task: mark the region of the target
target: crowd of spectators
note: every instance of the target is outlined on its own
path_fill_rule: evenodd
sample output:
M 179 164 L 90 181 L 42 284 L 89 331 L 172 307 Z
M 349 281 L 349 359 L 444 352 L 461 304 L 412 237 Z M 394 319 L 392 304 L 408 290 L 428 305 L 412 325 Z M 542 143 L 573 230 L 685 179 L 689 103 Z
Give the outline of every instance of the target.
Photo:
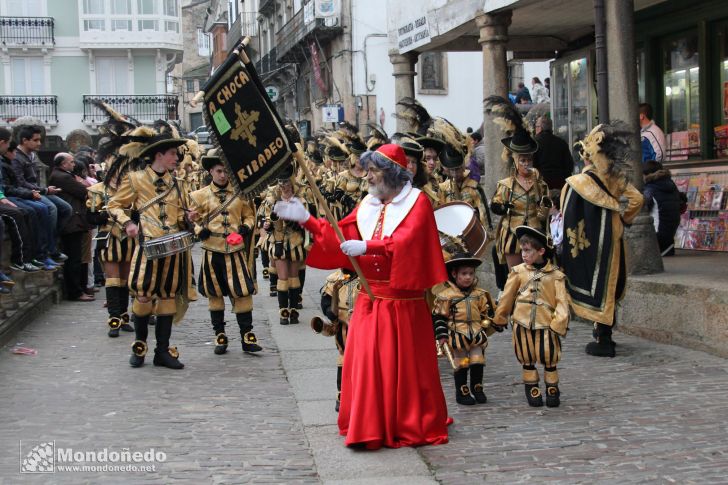
M 97 182 L 95 152 L 90 147 L 81 147 L 75 154 L 64 152 L 56 154 L 49 166 L 38 158 L 38 152 L 41 146 L 42 128 L 34 126 L 22 126 L 12 131 L 0 127 L 0 242 L 4 242 L 6 233 L 10 242 L 10 259 L 0 267 L 0 294 L 9 294 L 14 284 L 12 272 L 62 271 L 65 298 L 76 301 L 95 301 L 93 250 L 93 227 L 87 222 L 86 211 L 87 188 Z M 6 261 L 2 256 L 3 244 L 0 244 L 0 261 Z

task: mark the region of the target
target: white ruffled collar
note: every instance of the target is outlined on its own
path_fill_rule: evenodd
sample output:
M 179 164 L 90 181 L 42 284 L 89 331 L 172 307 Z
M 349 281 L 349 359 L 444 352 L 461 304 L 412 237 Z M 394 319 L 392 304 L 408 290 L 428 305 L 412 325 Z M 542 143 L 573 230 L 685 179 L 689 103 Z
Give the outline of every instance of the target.
M 391 202 L 385 205 L 380 199 L 371 195 L 367 195 L 362 201 L 357 211 L 357 225 L 363 240 L 371 240 L 382 209 L 385 210 L 384 220 L 382 232 L 382 237 L 391 236 L 394 231 L 405 218 L 414 205 L 420 193 L 419 189 L 413 188 L 410 182 L 407 182 L 399 194 L 393 198 Z

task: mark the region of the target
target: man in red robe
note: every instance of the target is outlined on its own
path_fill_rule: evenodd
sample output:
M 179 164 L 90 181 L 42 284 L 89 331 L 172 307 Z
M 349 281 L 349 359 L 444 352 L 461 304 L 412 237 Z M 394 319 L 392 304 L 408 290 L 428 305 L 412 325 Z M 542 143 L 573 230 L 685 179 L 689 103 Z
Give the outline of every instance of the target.
M 307 265 L 322 269 L 353 268 L 347 256 L 357 257 L 364 276 L 370 284 L 374 299 L 362 290 L 357 298 L 350 323 L 343 367 L 339 421 L 340 434 L 346 436 L 346 445 L 370 449 L 447 443 L 449 418 L 439 377 L 434 336 L 429 310 L 425 301 L 425 290 L 447 279 L 432 207 L 427 196 L 412 186 L 404 150 L 397 145 L 387 144 L 361 156 L 362 166 L 368 170 L 369 193 L 351 214 L 338 223 L 347 241 L 340 243 L 331 225 L 325 219 L 313 219 L 299 201 L 278 202 L 274 210 L 281 218 L 299 222 L 313 235 L 315 241 L 307 259 Z

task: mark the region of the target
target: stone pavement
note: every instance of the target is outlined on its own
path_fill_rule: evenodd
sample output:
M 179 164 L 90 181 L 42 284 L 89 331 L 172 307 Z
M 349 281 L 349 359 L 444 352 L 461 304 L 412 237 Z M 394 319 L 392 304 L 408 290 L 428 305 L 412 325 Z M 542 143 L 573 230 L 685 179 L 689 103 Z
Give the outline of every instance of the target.
M 368 483 L 512 483 L 542 481 L 565 483 L 725 483 L 728 469 L 726 410 L 728 379 L 725 359 L 617 333 L 619 357 L 605 360 L 587 357 L 582 351 L 591 334 L 587 325 L 575 321 L 565 342 L 561 371 L 562 407 L 555 409 L 527 407 L 520 380 L 520 370 L 512 351 L 509 332 L 494 335 L 487 352 L 486 387 L 489 404 L 469 407 L 455 405 L 451 373 L 443 360 L 440 373 L 452 417 L 450 445 L 371 452 L 347 450 L 338 434 L 334 409 L 336 352 L 333 339 L 315 335 L 307 325 L 318 304 L 318 292 L 326 273 L 308 269 L 301 325 L 284 327 L 277 324 L 276 300 L 263 291 L 255 299 L 255 330 L 266 351 L 256 355 L 242 355 L 233 315 L 227 317 L 231 342 L 228 355 L 214 356 L 205 299 L 192 304 L 184 323 L 174 329 L 172 343 L 178 345 L 186 369 L 177 372 L 148 365 L 134 370 L 127 365 L 131 333 L 114 340 L 105 337 L 105 313 L 100 303 L 63 303 L 32 322 L 13 341 L 38 349 L 37 356 L 12 355 L 6 345 L 0 355 L 0 483 Z M 54 439 L 57 446 L 89 451 L 102 449 L 144 451 L 151 447 L 166 453 L 166 461 L 157 463 L 155 472 L 119 473 L 58 472 L 53 475 L 19 475 L 19 442 L 22 438 L 23 448 Z M 266 291 L 268 282 L 260 279 L 261 289 Z

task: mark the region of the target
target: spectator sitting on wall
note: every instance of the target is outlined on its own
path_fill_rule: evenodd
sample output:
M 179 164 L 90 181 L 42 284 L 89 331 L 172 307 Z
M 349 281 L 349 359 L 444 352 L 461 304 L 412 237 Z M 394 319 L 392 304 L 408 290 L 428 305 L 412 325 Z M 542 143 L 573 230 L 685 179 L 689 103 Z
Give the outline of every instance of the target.
M 574 163 L 568 143 L 553 133 L 553 124 L 551 119 L 546 116 L 542 116 L 537 119 L 535 127 L 536 139 L 539 146 L 538 151 L 535 153 L 533 166 L 539 171 L 542 177 L 550 189 L 561 189 L 565 183 L 565 179 L 573 174 L 574 167 Z
M 32 246 L 32 259 L 28 262 L 37 269 L 41 268 L 47 271 L 56 271 L 58 264 L 48 256 L 51 240 L 55 246 L 56 231 L 50 216 L 49 208 L 42 202 L 39 191 L 30 189 L 19 183 L 13 166 L 13 162 L 18 151 L 16 142 L 11 141 L 0 163 L 2 174 L 4 195 L 15 205 L 32 213 L 29 228 L 35 236 L 35 242 Z M 31 266 L 18 267 L 14 266 L 13 268 L 25 271 L 34 271 Z
M 41 145 L 41 130 L 39 126 L 26 126 L 21 126 L 17 136 L 18 140 L 18 147 L 15 158 L 11 163 L 19 186 L 39 192 L 40 196 L 38 200 L 48 208 L 54 229 L 59 230 L 71 216 L 71 207 L 61 198 L 57 195 L 61 190 L 51 185 L 45 188 L 40 185 L 40 174 L 37 168 L 37 153 Z M 53 240 L 49 242 L 50 256 L 57 262 L 63 262 L 67 257 L 56 249 L 55 234 Z
M 653 160 L 661 163 L 665 161 L 666 151 L 666 138 L 664 132 L 653 122 L 653 109 L 651 105 L 647 103 L 641 103 L 639 106 L 639 119 L 641 130 L 641 137 L 643 149 L 643 163 L 649 160 Z M 649 142 L 654 152 L 654 158 L 644 158 L 645 154 L 645 141 Z
M 532 102 L 530 93 L 528 89 L 522 81 L 518 85 L 518 89 L 516 92 L 515 100 L 515 104 L 531 104 Z
M 670 171 L 664 168 L 661 163 L 651 160 L 643 164 L 643 172 L 645 184 L 643 193 L 647 207 L 651 211 L 654 221 L 659 246 L 662 256 L 674 256 L 674 238 L 680 222 L 681 206 L 681 200 L 679 191 L 672 179 Z

